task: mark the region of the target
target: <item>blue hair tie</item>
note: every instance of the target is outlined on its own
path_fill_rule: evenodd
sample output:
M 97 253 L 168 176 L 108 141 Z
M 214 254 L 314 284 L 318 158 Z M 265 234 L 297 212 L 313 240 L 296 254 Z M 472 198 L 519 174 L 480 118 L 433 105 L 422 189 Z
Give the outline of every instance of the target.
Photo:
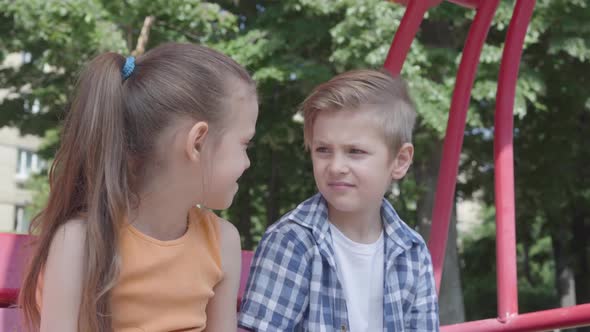
M 126 80 L 133 72 L 135 68 L 135 57 L 131 56 L 127 57 L 124 65 L 122 69 L 123 80 Z

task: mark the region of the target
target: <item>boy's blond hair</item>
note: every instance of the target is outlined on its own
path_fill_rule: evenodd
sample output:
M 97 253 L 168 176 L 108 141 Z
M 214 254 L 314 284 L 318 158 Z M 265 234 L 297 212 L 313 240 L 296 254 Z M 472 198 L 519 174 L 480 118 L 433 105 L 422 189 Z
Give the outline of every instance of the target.
M 304 118 L 304 140 L 306 148 L 310 149 L 312 141 L 313 126 L 318 113 L 324 111 L 357 111 L 361 109 L 374 112 L 376 123 L 381 129 L 385 139 L 392 151 L 396 154 L 404 143 L 410 143 L 412 139 L 412 130 L 416 119 L 415 105 L 409 94 L 405 81 L 400 76 L 394 77 L 385 70 L 368 70 L 355 70 L 343 73 L 316 87 L 302 104 L 300 109 Z

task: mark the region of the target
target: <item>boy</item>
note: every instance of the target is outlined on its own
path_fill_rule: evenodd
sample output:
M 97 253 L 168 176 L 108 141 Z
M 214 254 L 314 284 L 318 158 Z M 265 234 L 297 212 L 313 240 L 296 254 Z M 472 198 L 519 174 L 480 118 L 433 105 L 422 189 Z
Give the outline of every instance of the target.
M 311 152 L 314 176 L 319 193 L 300 204 L 296 209 L 288 213 L 266 231 L 256 251 L 239 319 L 239 326 L 252 331 L 439 331 L 438 306 L 430 256 L 423 239 L 400 219 L 384 196 L 393 183 L 405 175 L 412 161 L 413 153 L 411 137 L 416 114 L 404 82 L 383 71 L 359 70 L 344 73 L 317 87 L 302 105 L 305 145 Z

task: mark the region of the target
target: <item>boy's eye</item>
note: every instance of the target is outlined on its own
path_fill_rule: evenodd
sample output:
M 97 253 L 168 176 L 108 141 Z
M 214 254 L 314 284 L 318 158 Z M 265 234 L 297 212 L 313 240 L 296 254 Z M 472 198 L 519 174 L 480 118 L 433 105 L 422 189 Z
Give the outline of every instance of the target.
M 353 154 L 364 154 L 365 152 L 365 151 L 358 149 L 352 148 L 354 149 L 350 149 L 349 152 Z
M 328 152 L 328 148 L 324 147 L 318 147 L 314 150 L 319 153 L 324 153 Z

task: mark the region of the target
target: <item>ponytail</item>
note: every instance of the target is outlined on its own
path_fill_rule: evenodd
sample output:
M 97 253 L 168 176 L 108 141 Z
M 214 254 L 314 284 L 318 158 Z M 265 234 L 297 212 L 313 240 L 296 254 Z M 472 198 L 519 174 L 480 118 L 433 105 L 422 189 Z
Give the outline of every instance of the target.
M 47 207 L 31 222 L 31 233 L 39 231 L 38 244 L 23 285 L 20 301 L 30 328 L 39 329 L 40 314 L 35 296 L 38 278 L 45 265 L 52 240 L 57 230 L 69 220 L 82 216 L 85 221 L 86 238 L 82 296 L 78 321 L 79 330 L 92 332 L 111 330 L 109 295 L 118 273 L 117 232 L 128 209 L 128 147 L 125 131 L 125 119 L 122 100 L 123 80 L 121 69 L 126 61 L 123 57 L 114 53 L 106 53 L 94 59 L 83 72 L 77 85 L 77 93 L 67 114 L 60 146 L 50 172 L 50 193 Z

